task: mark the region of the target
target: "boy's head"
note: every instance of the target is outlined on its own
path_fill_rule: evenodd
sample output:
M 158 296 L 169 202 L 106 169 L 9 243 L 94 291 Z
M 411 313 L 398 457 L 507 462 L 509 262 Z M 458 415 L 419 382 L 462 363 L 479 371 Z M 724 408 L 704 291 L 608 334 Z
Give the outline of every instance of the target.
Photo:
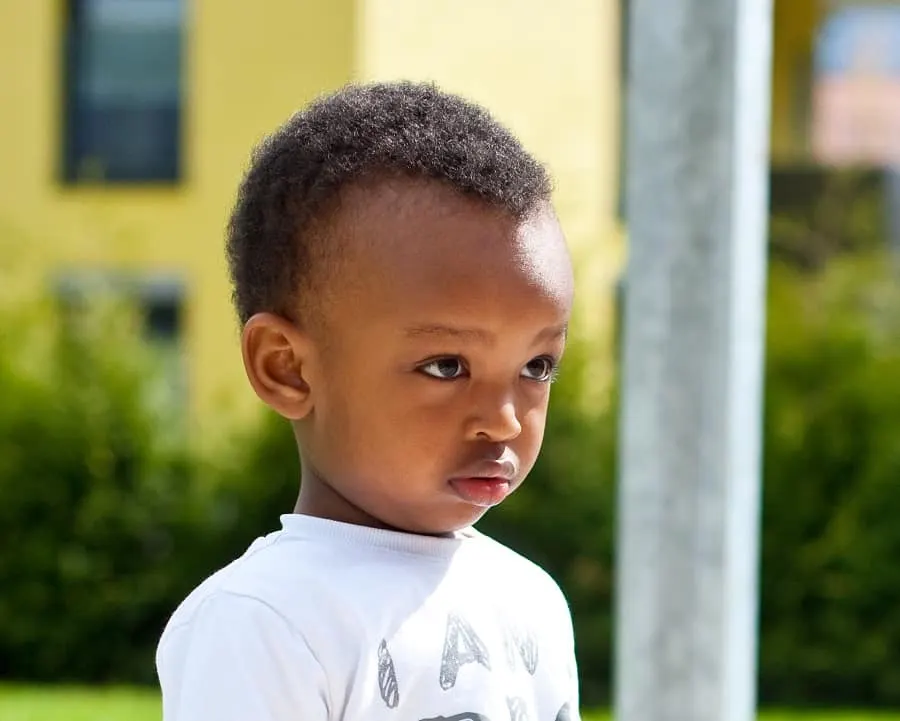
M 229 228 L 228 253 L 238 314 L 243 325 L 243 357 L 250 381 L 262 400 L 294 423 L 304 473 L 298 511 L 344 521 L 431 534 L 445 533 L 470 525 L 518 485 L 534 464 L 542 438 L 551 378 L 563 350 L 573 291 L 572 271 L 565 243 L 550 203 L 551 186 L 545 169 L 482 109 L 428 85 L 403 83 L 347 87 L 299 112 L 261 145 L 243 182 Z

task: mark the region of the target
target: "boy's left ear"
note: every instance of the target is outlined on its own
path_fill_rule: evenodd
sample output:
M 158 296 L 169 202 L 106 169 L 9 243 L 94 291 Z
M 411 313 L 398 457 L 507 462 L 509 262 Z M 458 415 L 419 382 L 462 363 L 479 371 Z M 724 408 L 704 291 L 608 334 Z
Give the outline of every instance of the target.
M 252 387 L 261 400 L 286 419 L 301 420 L 312 410 L 312 395 L 308 376 L 312 347 L 310 339 L 286 319 L 271 313 L 259 313 L 250 318 L 244 327 L 242 335 L 242 354 L 245 370 Z

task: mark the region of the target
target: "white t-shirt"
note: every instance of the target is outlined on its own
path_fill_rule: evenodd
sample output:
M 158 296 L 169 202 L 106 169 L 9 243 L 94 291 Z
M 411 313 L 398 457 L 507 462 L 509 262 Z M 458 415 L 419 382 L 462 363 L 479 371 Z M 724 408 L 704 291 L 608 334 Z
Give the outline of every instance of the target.
M 177 609 L 164 631 L 157 652 L 157 666 L 162 692 L 164 721 L 575 721 L 580 718 L 570 609 L 558 587 L 544 571 L 511 550 L 473 530 L 439 538 L 374 529 L 300 515 L 284 515 L 281 529 L 254 542 L 245 554 L 202 583 Z

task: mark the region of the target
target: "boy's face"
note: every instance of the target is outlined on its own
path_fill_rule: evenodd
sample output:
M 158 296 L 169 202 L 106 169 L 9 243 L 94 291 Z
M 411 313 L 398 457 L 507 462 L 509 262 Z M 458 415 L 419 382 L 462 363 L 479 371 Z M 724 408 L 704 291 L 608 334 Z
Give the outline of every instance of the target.
M 323 321 L 308 333 L 307 357 L 300 359 L 307 406 L 295 425 L 303 459 L 303 481 L 297 511 L 338 520 L 429 534 L 443 534 L 471 525 L 520 484 L 536 460 L 543 436 L 552 375 L 563 352 L 573 293 L 572 267 L 560 228 L 550 209 L 524 223 L 435 183 L 397 180 L 347 191 L 329 231 L 337 233 L 343 250 L 321 301 Z

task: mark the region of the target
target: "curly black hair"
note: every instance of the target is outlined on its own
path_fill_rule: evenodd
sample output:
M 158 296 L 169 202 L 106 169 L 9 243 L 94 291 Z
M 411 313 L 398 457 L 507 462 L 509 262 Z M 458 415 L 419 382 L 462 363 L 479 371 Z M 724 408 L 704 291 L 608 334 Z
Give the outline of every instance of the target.
M 293 116 L 254 150 L 250 165 L 242 181 L 228 227 L 227 254 L 233 287 L 233 299 L 241 325 L 257 312 L 272 312 L 292 317 L 292 308 L 305 307 L 303 295 L 312 291 L 318 264 L 328 257 L 327 250 L 316 246 L 328 241 L 311 230 L 343 186 L 381 176 L 399 175 L 441 181 L 463 194 L 481 199 L 522 219 L 552 195 L 548 171 L 525 150 L 517 139 L 484 109 L 460 97 L 442 91 L 432 84 L 402 82 L 351 85 L 321 98 Z

